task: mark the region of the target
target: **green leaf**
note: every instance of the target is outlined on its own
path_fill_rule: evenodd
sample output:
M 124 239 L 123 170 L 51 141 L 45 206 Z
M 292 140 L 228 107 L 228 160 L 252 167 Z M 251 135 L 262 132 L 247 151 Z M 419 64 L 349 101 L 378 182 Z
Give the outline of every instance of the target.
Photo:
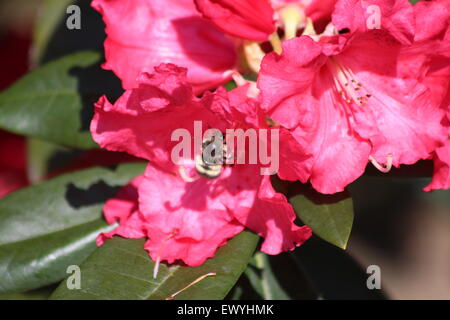
M 315 234 L 324 240 L 340 248 L 345 249 L 351 232 L 354 216 L 352 199 L 347 193 L 343 193 L 332 195 L 323 195 L 311 190 L 309 190 L 290 198 L 290 201 L 299 218 L 306 224 L 310 226 Z
M 27 292 L 13 293 L 0 294 L 0 300 L 47 300 L 50 296 L 53 290 L 54 290 L 54 286 L 49 286 L 47 287 L 41 288 Z
M 9 131 L 22 135 L 38 138 L 66 146 L 86 149 L 96 147 L 90 135 L 89 128 L 93 113 L 93 104 L 102 94 L 106 94 L 110 97 L 117 97 L 120 90 L 115 79 L 110 72 L 101 70 L 99 65 L 100 55 L 95 52 L 80 52 L 55 61 L 35 70 L 22 78 L 11 87 L 0 94 L 0 128 Z
M 229 91 L 233 90 L 233 89 L 237 88 L 237 87 L 236 83 L 232 80 L 228 82 L 225 85 L 226 90 Z
M 257 252 L 254 257 L 254 262 L 246 268 L 245 274 L 255 292 L 264 300 L 293 300 L 316 299 L 317 296 L 304 274 L 303 270 L 290 253 L 284 253 L 274 256 L 267 255 L 261 252 Z M 300 248 L 296 250 L 302 250 Z
M 114 170 L 106 168 L 94 168 L 67 174 L 15 192 L 0 200 L 0 293 L 17 292 L 36 288 L 59 281 L 66 276 L 66 270 L 67 266 L 80 263 L 91 253 L 95 250 L 95 239 L 98 234 L 108 228 L 102 217 L 102 207 L 105 200 L 115 195 L 119 187 L 126 184 L 130 180 L 142 172 L 145 167 L 141 164 L 126 164 L 119 166 Z
M 161 264 L 157 278 L 152 277 L 154 263 L 143 248 L 144 240 L 140 239 L 135 240 L 131 239 L 115 238 L 109 240 L 101 247 L 96 250 L 81 266 L 81 290 L 69 290 L 64 280 L 51 297 L 51 299 L 131 299 L 135 300 L 166 299 L 182 289 L 179 294 L 175 295 L 174 299 L 223 299 L 235 284 L 245 268 L 254 251 L 258 241 L 258 236 L 245 230 L 218 250 L 214 258 L 207 260 L 202 266 L 194 267 Z M 208 276 L 187 288 L 189 284 L 210 273 L 214 273 L 217 275 Z
M 246 269 L 245 273 L 250 282 L 257 293 L 266 300 L 290 300 L 289 295 L 285 291 L 277 280 L 270 265 L 268 256 L 260 252 L 255 254 L 256 263 L 258 268 L 261 269 L 261 274 L 258 274 L 257 270 L 250 266 Z
M 27 168 L 28 178 L 31 184 L 38 183 L 46 179 L 46 177 L 50 172 L 50 167 L 51 161 L 57 154 L 63 150 L 66 150 L 66 148 L 38 139 L 32 138 L 27 139 Z

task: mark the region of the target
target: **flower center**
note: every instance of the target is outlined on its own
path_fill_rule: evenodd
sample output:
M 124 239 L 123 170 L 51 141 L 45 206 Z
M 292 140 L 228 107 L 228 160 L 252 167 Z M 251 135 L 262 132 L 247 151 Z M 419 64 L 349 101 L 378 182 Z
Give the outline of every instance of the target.
M 337 62 L 336 58 L 330 58 L 329 67 L 333 75 L 333 80 L 336 87 L 340 96 L 345 102 L 349 104 L 353 102 L 360 106 L 366 105 L 372 96 L 366 89 L 361 82 L 357 81 L 356 77 L 350 69 L 345 67 L 341 64 Z

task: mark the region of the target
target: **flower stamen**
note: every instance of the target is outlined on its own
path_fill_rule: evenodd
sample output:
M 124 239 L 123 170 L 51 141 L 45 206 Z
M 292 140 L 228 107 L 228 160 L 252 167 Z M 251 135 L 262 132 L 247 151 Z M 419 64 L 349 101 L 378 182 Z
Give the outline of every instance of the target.
M 172 238 L 178 234 L 179 230 L 175 228 L 169 236 L 168 236 L 161 242 L 154 268 L 153 273 L 153 278 L 156 279 L 159 271 L 159 268 L 161 260 L 161 256 L 165 243 Z
M 251 71 L 255 72 L 257 74 L 260 70 L 261 62 L 265 55 L 264 51 L 260 47 L 259 43 L 255 42 L 248 41 L 244 41 L 243 46 L 243 50 L 246 62 Z
M 235 82 L 238 87 L 245 86 L 248 82 L 238 71 L 232 73 L 232 78 Z
M 316 29 L 315 31 L 314 24 L 311 18 L 307 17 L 306 20 L 306 24 L 303 32 L 302 35 L 312 36 L 313 37 L 317 36 Z
M 232 77 L 238 87 L 241 87 L 246 85 L 249 84 L 247 95 L 248 98 L 254 99 L 258 97 L 260 93 L 260 91 L 257 87 L 257 86 L 256 82 L 248 80 L 245 79 L 240 73 L 236 71 L 237 72 L 232 73 Z
M 298 29 L 304 26 L 305 22 L 305 15 L 303 10 L 299 6 L 291 5 L 290 6 L 286 6 L 280 10 L 281 19 L 283 23 L 285 34 L 285 41 L 296 37 Z
M 281 54 L 282 52 L 282 43 L 280 38 L 276 30 L 271 36 L 270 38 L 270 42 L 274 51 L 278 54 Z
M 355 74 L 349 69 L 344 67 L 332 58 L 330 61 L 330 68 L 334 76 L 333 79 L 334 82 L 339 94 L 345 102 L 349 104 L 353 101 L 359 106 L 363 106 L 367 104 L 372 95 L 369 93 L 367 91 L 361 82 L 355 80 L 356 78 Z
M 191 287 L 192 286 L 201 281 L 207 277 L 212 276 L 216 276 L 217 274 L 213 272 L 212 272 L 201 276 L 192 282 L 182 289 L 176 292 L 164 300 L 172 300 L 176 297 L 175 296 Z
M 392 168 L 393 162 L 393 158 L 392 154 L 388 154 L 386 158 L 386 165 L 381 165 L 376 159 L 371 156 L 369 156 L 369 160 L 373 165 L 373 166 L 381 172 L 384 173 L 389 173 Z

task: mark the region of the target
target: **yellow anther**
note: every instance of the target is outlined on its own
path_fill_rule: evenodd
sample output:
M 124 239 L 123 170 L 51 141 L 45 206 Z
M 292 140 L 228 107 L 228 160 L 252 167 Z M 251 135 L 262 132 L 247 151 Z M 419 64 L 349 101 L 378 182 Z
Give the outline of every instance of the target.
M 270 40 L 271 46 L 272 44 L 273 49 L 277 54 L 281 54 L 282 52 L 282 43 L 280 37 L 279 37 L 277 32 L 275 31 L 271 36 Z
M 284 27 L 285 35 L 286 40 L 296 37 L 297 30 L 305 26 L 305 15 L 303 10 L 299 6 L 293 5 L 288 5 L 281 9 L 280 12 L 281 19 Z
M 257 42 L 245 41 L 243 45 L 243 50 L 246 62 L 251 71 L 256 72 L 254 73 L 259 73 L 260 69 L 261 62 L 265 54 L 258 43 Z
M 311 18 L 307 17 L 306 20 L 306 24 L 303 32 L 302 35 L 311 36 L 316 36 L 317 34 L 314 27 L 314 24 Z

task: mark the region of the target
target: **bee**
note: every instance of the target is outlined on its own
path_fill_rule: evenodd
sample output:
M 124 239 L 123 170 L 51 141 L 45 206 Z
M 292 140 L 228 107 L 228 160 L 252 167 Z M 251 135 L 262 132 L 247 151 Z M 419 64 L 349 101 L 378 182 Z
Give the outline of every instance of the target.
M 205 139 L 202 143 L 202 155 L 195 155 L 195 167 L 197 172 L 202 176 L 206 178 L 213 179 L 219 177 L 222 172 L 223 166 L 226 161 L 230 159 L 230 155 L 228 155 L 226 145 L 223 140 L 223 137 L 219 135 L 213 135 Z
M 222 164 L 208 164 L 203 161 L 203 159 L 202 155 L 196 155 L 195 160 L 195 167 L 197 172 L 202 176 L 206 178 L 213 179 L 219 177 L 222 171 Z

